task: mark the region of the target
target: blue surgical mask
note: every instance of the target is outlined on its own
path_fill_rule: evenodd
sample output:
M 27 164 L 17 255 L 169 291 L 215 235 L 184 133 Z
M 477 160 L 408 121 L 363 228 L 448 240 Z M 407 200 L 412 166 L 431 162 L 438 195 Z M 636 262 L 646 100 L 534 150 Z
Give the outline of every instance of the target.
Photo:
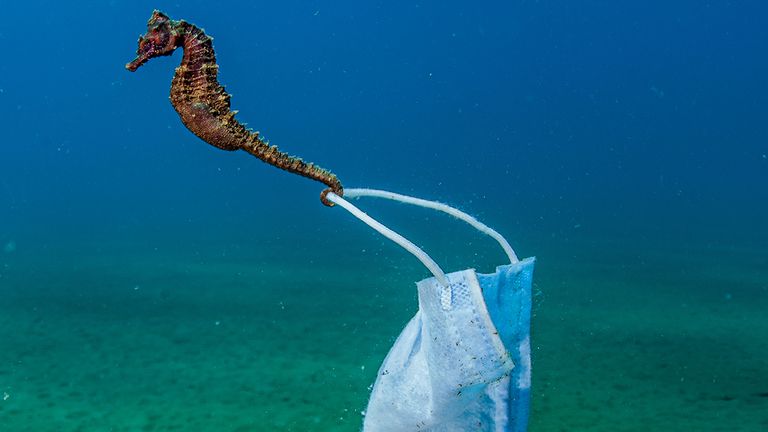
M 447 274 L 419 248 L 374 220 L 340 197 L 329 194 L 329 198 L 389 238 L 397 242 L 416 255 L 435 275 L 417 283 L 419 310 L 402 331 L 379 370 L 365 414 L 363 432 L 405 431 L 456 432 L 474 431 L 521 432 L 526 430 L 529 412 L 531 375 L 530 341 L 531 290 L 534 258 L 519 260 L 501 235 L 464 213 L 442 204 L 382 191 L 353 189 L 346 192 L 347 197 L 371 196 L 393 199 L 446 212 L 467 222 L 498 240 L 510 259 L 510 264 L 499 266 L 493 274 L 477 274 L 474 268 Z

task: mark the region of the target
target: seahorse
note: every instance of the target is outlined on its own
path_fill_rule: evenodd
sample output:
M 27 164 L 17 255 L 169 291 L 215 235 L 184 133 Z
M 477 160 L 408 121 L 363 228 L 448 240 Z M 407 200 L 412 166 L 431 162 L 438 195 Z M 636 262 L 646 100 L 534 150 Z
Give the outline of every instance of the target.
M 207 143 L 226 151 L 243 150 L 265 162 L 287 171 L 321 182 L 329 187 L 321 192 L 321 202 L 329 207 L 335 205 L 325 197 L 330 192 L 343 196 L 342 184 L 335 174 L 314 164 L 280 151 L 276 146 L 270 145 L 261 138 L 259 133 L 247 128 L 235 118 L 237 112 L 230 109 L 231 96 L 218 81 L 218 70 L 212 40 L 202 29 L 183 20 L 172 20 L 165 14 L 155 9 L 148 22 L 146 34 L 139 37 L 136 58 L 125 66 L 132 72 L 154 57 L 169 56 L 180 46 L 184 51 L 180 66 L 176 69 L 171 88 L 170 100 L 185 126 L 193 133 Z

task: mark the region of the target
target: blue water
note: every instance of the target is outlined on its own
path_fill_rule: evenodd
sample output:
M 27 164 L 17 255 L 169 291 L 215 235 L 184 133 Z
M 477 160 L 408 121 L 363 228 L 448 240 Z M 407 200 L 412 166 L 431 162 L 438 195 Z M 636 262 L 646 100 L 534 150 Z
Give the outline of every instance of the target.
M 179 55 L 155 59 L 133 74 L 123 68 L 135 55 L 137 38 L 154 8 L 203 27 L 214 39 L 221 75 L 240 119 L 286 151 L 335 171 L 346 187 L 376 187 L 450 203 L 473 214 L 506 235 L 521 256 L 538 256 L 532 430 L 764 430 L 768 424 L 768 327 L 768 254 L 768 32 L 765 2 L 567 2 L 350 1 L 214 2 L 31 2 L 4 4 L 0 24 L 0 361 L 0 421 L 17 430 L 357 430 L 376 368 L 416 306 L 413 283 L 429 275 L 416 261 L 340 211 L 319 204 L 320 185 L 266 165 L 244 153 L 222 152 L 200 141 L 182 126 L 167 97 Z M 428 212 L 385 203 L 359 201 L 362 206 L 424 247 L 450 271 L 473 266 L 487 272 L 503 262 L 503 255 L 480 236 Z

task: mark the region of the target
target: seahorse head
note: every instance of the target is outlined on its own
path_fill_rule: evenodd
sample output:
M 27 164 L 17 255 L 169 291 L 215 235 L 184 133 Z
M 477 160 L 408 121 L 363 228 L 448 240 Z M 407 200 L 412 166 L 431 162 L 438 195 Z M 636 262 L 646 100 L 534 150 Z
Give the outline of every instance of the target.
M 156 9 L 147 23 L 147 33 L 139 37 L 138 44 L 137 55 L 135 59 L 126 65 L 126 68 L 131 71 L 135 71 L 150 59 L 155 57 L 171 55 L 176 48 L 180 46 L 182 42 L 182 38 L 177 27 L 179 22 L 173 21 L 165 14 Z

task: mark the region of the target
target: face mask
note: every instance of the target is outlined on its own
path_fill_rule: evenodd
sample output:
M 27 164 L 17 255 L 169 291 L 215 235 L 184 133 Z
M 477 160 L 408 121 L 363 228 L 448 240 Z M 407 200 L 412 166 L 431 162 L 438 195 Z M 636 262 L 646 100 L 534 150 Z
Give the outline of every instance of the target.
M 526 430 L 529 410 L 531 373 L 530 344 L 531 287 L 534 258 L 518 260 L 513 250 L 500 234 L 465 213 L 443 204 L 383 191 L 364 189 L 347 189 L 344 195 L 349 198 L 368 196 L 391 199 L 445 212 L 466 222 L 497 240 L 509 257 L 510 264 L 499 266 L 493 274 L 478 274 L 472 269 L 447 274 L 425 253 L 411 242 L 373 219 L 339 196 L 331 193 L 328 199 L 351 213 L 373 228 L 413 253 L 435 276 L 417 283 L 419 310 L 403 330 L 381 366 L 365 414 L 363 432 L 398 431 L 463 432 L 469 431 L 520 432 Z

